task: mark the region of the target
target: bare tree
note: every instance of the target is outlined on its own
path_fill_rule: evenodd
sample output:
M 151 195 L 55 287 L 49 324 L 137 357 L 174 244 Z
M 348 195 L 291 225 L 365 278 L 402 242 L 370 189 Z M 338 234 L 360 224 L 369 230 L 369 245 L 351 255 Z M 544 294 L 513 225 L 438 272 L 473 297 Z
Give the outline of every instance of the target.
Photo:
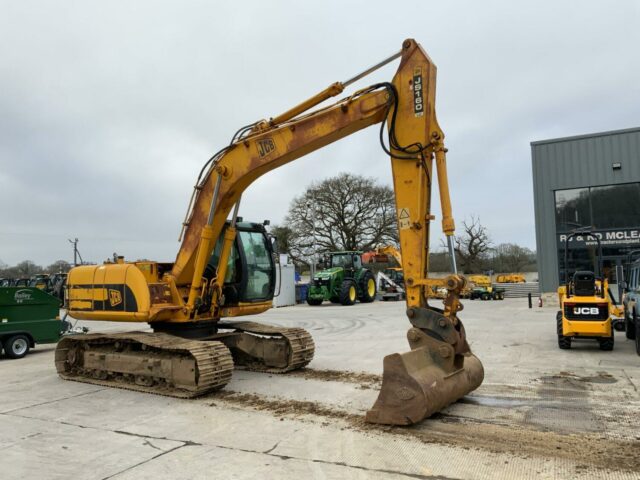
M 345 173 L 311 185 L 303 195 L 293 200 L 285 221 L 290 233 L 288 240 L 288 252 L 292 258 L 302 261 L 311 254 L 343 250 L 368 250 L 390 243 L 397 244 L 397 230 L 394 194 L 390 187 L 376 184 L 375 179 Z
M 455 251 L 464 273 L 477 273 L 481 271 L 483 262 L 485 261 L 487 252 L 490 250 L 491 242 L 486 229 L 480 222 L 479 218 L 472 216 L 470 222 L 463 221 L 463 233 L 455 236 Z
M 69 262 L 63 260 L 59 260 L 49 265 L 45 270 L 45 271 L 51 274 L 56 273 L 66 273 L 70 270 L 71 266 Z
M 26 260 L 21 262 L 16 265 L 16 272 L 18 276 L 25 277 L 29 277 L 35 274 L 42 273 L 43 270 L 41 266 L 37 265 L 32 261 Z

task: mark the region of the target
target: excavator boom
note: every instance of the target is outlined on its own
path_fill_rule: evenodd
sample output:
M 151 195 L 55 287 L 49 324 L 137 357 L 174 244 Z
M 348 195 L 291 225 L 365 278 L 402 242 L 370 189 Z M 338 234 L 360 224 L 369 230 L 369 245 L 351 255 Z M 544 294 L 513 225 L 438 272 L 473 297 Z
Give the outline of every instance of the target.
M 184 223 L 181 246 L 173 264 L 146 262 L 125 263 L 122 259 L 99 267 L 78 267 L 69 274 L 69 313 L 76 318 L 120 321 L 149 322 L 159 336 L 147 341 L 142 333 L 135 337 L 96 336 L 84 343 L 79 339 L 67 340 L 56 354 L 56 365 L 64 377 L 88 381 L 89 373 L 105 384 L 118 364 L 117 379 L 153 390 L 155 379 L 142 378 L 146 350 L 166 359 L 166 365 L 193 365 L 192 372 L 201 370 L 200 362 L 220 368 L 204 376 L 212 382 L 197 389 L 197 374 L 190 380 L 188 367 L 179 379 L 162 374 L 178 367 L 158 369 L 159 381 L 171 392 L 177 391 L 176 382 L 193 394 L 223 386 L 229 363 L 222 348 L 229 347 L 235 362 L 254 369 L 283 372 L 306 365 L 313 356 L 313 340 L 302 329 L 280 329 L 251 322 L 222 323 L 221 318 L 255 314 L 270 308 L 274 285 L 267 281 L 273 270 L 265 234 L 259 227 L 238 224 L 238 213 L 242 194 L 259 176 L 371 125 L 381 124 L 380 140 L 382 148 L 391 158 L 408 317 L 412 326 L 408 335 L 411 352 L 391 355 L 384 359 L 383 384 L 378 400 L 365 418 L 374 423 L 403 424 L 415 423 L 478 387 L 483 378 L 482 365 L 471 353 L 457 312 L 463 308 L 458 298 L 466 280 L 456 274 L 455 257 L 451 251 L 453 274 L 444 280 L 429 278 L 428 265 L 432 182 L 437 178 L 443 215 L 442 227 L 451 248 L 454 226 L 448 187 L 444 136 L 435 115 L 436 67 L 418 43 L 406 39 L 400 52 L 345 82 L 338 82 L 273 119 L 260 121 L 239 130 L 229 145 L 213 156 L 200 172 Z M 375 84 L 327 106 L 309 111 L 324 101 L 343 92 L 345 87 L 399 56 L 400 64 L 392 82 Z M 449 291 L 442 310 L 428 304 L 428 291 L 435 286 L 444 286 Z M 180 348 L 170 348 L 172 335 L 195 340 L 181 340 Z M 262 285 L 261 289 L 247 293 L 247 275 L 252 286 Z M 215 348 L 203 348 L 198 342 L 215 344 Z M 222 327 L 233 330 L 222 335 L 218 331 Z M 384 124 L 388 133 L 388 146 L 384 140 Z M 254 262 L 248 270 L 248 256 Z

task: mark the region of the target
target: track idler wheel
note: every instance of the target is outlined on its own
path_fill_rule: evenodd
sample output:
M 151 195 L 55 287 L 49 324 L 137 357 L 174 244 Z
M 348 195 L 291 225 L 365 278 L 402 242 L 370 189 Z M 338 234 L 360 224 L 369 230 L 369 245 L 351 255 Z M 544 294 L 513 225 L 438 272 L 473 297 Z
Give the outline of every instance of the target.
M 431 329 L 430 336 L 421 328 L 411 328 L 408 333 L 408 338 L 412 351 L 389 355 L 384 358 L 382 386 L 378 399 L 366 415 L 366 422 L 393 425 L 410 425 L 430 416 L 466 395 L 480 386 L 484 377 L 483 367 L 479 359 L 470 352 L 464 336 L 464 328 L 458 319 L 458 326 L 442 325 L 442 318 L 436 322 L 442 327 L 448 327 L 448 334 L 438 336 L 449 341 L 434 338 L 438 334 Z

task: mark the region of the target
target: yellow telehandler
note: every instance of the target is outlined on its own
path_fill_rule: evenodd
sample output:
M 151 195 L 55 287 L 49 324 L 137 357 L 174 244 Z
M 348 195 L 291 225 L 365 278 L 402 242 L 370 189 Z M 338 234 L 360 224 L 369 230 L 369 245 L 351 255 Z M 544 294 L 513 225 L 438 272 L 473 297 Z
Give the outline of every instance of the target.
M 184 224 L 181 246 L 173 263 L 143 261 L 125 262 L 122 256 L 102 265 L 76 267 L 68 273 L 67 312 L 76 319 L 148 323 L 154 332 L 100 333 L 68 336 L 58 343 L 55 360 L 58 373 L 66 379 L 189 398 L 223 387 L 230 379 L 235 364 L 253 370 L 278 373 L 306 366 L 314 355 L 314 343 L 309 333 L 300 328 L 284 328 L 256 322 L 238 321 L 233 317 L 261 314 L 272 306 L 275 272 L 270 241 L 262 225 L 237 221 L 243 191 L 261 175 L 369 126 L 379 123 L 381 147 L 391 158 L 406 295 L 410 352 L 385 356 L 383 364 L 383 383 L 378 399 L 366 416 L 368 422 L 401 425 L 416 423 L 478 387 L 483 379 L 482 363 L 471 353 L 458 312 L 463 308 L 458 298 L 466 280 L 457 274 L 451 239 L 454 231 L 447 177 L 444 138 L 435 116 L 436 67 L 416 41 L 405 40 L 399 52 L 345 82 L 337 82 L 281 115 L 240 128 L 229 144 L 209 159 L 199 174 Z M 449 241 L 453 273 L 445 279 L 428 278 L 428 263 L 432 181 L 437 174 L 444 232 Z M 392 82 L 379 83 L 360 89 L 331 105 L 308 111 L 322 102 L 343 92 L 344 88 L 398 57 L 401 61 Z M 442 310 L 429 305 L 427 291 L 434 286 L 443 286 L 449 291 Z M 383 141 L 386 123 L 389 145 Z

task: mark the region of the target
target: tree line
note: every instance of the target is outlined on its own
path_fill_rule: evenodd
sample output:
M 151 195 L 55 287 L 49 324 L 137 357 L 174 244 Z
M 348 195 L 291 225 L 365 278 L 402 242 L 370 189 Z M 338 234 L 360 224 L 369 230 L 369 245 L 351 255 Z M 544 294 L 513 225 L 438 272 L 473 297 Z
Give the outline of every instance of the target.
M 15 279 L 32 277 L 33 275 L 42 274 L 67 273 L 70 269 L 72 265 L 68 262 L 61 260 L 56 261 L 45 267 L 41 266 L 30 260 L 25 260 L 14 266 L 10 266 L 1 261 L 0 262 L 0 278 L 10 278 Z
M 293 199 L 283 223 L 272 228 L 271 232 L 276 238 L 279 251 L 288 254 L 293 262 L 304 269 L 314 260 L 318 261 L 325 252 L 350 250 L 369 251 L 384 245 L 399 245 L 394 191 L 388 186 L 378 184 L 375 179 L 344 173 L 334 177 L 311 184 L 303 194 Z M 472 274 L 491 270 L 495 272 L 521 272 L 537 270 L 535 252 L 525 247 L 512 243 L 493 244 L 487 230 L 476 216 L 462 222 L 454 239 L 457 263 L 463 273 Z M 450 263 L 443 243 L 440 249 L 430 254 L 430 271 L 448 271 Z
M 378 184 L 375 179 L 346 173 L 311 184 L 303 194 L 293 199 L 283 223 L 272 227 L 270 232 L 276 239 L 279 252 L 288 254 L 294 264 L 304 269 L 314 260 L 318 262 L 322 255 L 331 251 L 369 251 L 381 246 L 399 244 L 394 190 L 388 186 Z M 458 232 L 455 237 L 456 258 L 460 271 L 467 274 L 480 273 L 490 270 L 503 273 L 536 271 L 536 255 L 532 250 L 513 243 L 493 244 L 488 231 L 478 217 L 471 217 L 458 226 Z M 40 266 L 28 259 L 12 267 L 0 262 L 0 278 L 22 278 L 41 273 L 65 273 L 72 267 L 69 262 L 59 260 L 46 267 Z M 430 271 L 449 271 L 450 264 L 444 242 L 439 249 L 430 253 Z

